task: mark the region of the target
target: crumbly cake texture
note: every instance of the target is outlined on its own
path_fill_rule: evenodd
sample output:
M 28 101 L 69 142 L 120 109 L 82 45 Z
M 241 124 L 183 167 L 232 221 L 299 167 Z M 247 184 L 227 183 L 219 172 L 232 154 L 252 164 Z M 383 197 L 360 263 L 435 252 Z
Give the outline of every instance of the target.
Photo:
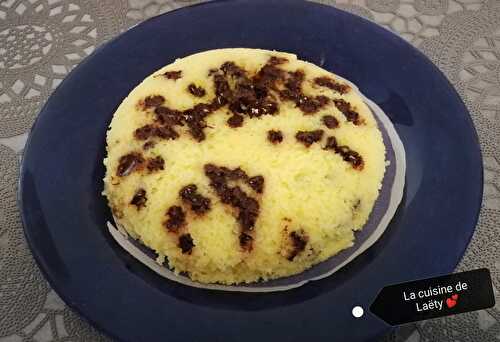
M 297 274 L 353 245 L 354 232 L 363 228 L 378 196 L 385 170 L 385 150 L 381 133 L 371 112 L 356 92 L 331 73 L 310 63 L 298 60 L 293 54 L 262 50 L 237 48 L 207 51 L 179 59 L 148 77 L 127 96 L 114 114 L 107 136 L 106 172 L 104 193 L 116 220 L 134 238 L 158 253 L 158 261 L 198 282 L 228 284 L 256 282 Z

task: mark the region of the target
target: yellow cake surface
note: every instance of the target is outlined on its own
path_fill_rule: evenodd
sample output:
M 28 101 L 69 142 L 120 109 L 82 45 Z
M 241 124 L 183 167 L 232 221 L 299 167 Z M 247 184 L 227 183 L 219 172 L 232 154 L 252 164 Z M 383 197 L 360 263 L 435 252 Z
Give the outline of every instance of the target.
M 125 98 L 114 114 L 107 136 L 107 156 L 104 161 L 106 168 L 104 193 L 117 221 L 134 238 L 158 253 L 158 261 L 198 282 L 229 284 L 263 281 L 299 273 L 353 245 L 354 232 L 363 228 L 378 196 L 385 170 L 385 150 L 381 133 L 371 112 L 356 92 L 345 85 L 333 74 L 313 64 L 299 60 L 292 54 L 264 50 L 236 48 L 207 51 L 182 58 L 150 75 Z

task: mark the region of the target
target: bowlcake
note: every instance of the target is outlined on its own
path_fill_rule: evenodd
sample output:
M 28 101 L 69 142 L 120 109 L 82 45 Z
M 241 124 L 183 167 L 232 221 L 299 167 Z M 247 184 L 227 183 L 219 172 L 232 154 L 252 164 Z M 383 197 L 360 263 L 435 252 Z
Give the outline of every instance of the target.
M 334 75 L 315 65 L 299 60 L 293 54 L 253 49 L 219 49 L 196 54 L 178 60 L 151 75 L 132 91 L 115 112 L 107 137 L 106 175 L 104 192 L 117 222 L 132 236 L 158 253 L 158 261 L 198 282 L 228 284 L 261 281 L 299 273 L 353 245 L 354 232 L 363 228 L 378 196 L 385 170 L 385 147 L 374 117 L 359 95 Z

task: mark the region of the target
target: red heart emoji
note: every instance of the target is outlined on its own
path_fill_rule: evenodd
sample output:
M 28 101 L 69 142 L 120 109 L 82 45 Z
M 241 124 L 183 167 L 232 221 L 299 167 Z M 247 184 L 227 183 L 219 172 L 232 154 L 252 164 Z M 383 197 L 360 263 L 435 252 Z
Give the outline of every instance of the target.
M 447 303 L 448 308 L 450 308 L 454 307 L 457 303 L 456 301 L 451 298 L 447 298 L 446 301 L 446 305 Z
M 452 299 L 456 301 L 458 298 L 458 294 L 453 294 L 451 297 Z

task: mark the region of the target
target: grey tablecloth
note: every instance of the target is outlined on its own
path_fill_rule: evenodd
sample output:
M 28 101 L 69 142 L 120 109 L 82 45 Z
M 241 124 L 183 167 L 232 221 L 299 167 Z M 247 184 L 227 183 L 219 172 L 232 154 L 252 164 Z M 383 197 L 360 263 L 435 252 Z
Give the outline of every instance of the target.
M 68 0 L 7 0 L 0 3 L 0 342 L 27 341 L 99 341 L 108 339 L 97 332 L 65 306 L 43 278 L 33 260 L 24 240 L 16 203 L 16 187 L 20 156 L 30 128 L 42 104 L 70 70 L 102 43 L 146 18 L 200 1 L 178 0 L 104 0 L 100 1 Z M 458 90 L 470 111 L 479 134 L 485 163 L 485 190 L 482 212 L 475 235 L 458 269 L 463 270 L 484 267 L 490 268 L 495 288 L 500 290 L 500 237 L 499 233 L 500 210 L 500 0 L 317 0 L 322 3 L 338 7 L 365 17 L 396 32 L 422 50 L 443 71 Z M 406 326 L 386 337 L 385 341 L 449 341 L 472 342 L 500 340 L 500 306 L 490 309 Z

